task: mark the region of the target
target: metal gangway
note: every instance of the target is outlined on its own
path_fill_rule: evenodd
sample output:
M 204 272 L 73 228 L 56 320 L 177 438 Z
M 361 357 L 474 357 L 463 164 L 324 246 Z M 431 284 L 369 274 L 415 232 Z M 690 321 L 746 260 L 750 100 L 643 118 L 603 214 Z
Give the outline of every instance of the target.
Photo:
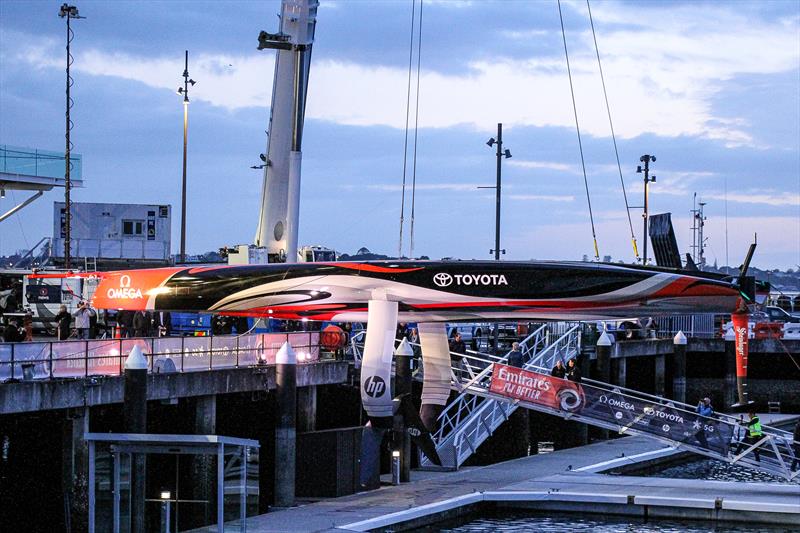
M 466 355 L 457 354 L 457 364 L 453 365 L 451 374 L 453 387 L 460 392 L 456 399 L 446 406 L 437 420 L 438 427 L 433 436 L 444 469 L 457 469 L 487 439 L 504 423 L 519 406 L 518 402 L 509 401 L 505 398 L 493 398 L 483 393 L 484 385 L 490 382 L 494 363 L 505 364 L 509 355 L 497 356 L 468 350 Z M 519 348 L 523 355 L 524 367 L 535 365 L 548 366 L 560 359 L 565 363 L 580 354 L 581 325 L 576 323 L 548 323 L 540 326 L 520 342 Z M 420 465 L 425 468 L 437 468 L 424 456 Z
M 578 384 L 550 376 L 550 372 L 558 358 L 565 362 L 580 353 L 581 326 L 577 325 L 561 325 L 562 335 L 552 336 L 552 326 L 542 326 L 520 343 L 523 354 L 523 374 L 526 378 L 555 384 L 567 393 L 553 396 L 553 402 L 528 401 L 497 392 L 495 371 L 508 375 L 518 370 L 504 365 L 509 355 L 498 357 L 472 352 L 462 357 L 452 368 L 452 387 L 460 393 L 443 411 L 437 420 L 438 426 L 433 436 L 444 468 L 456 469 L 519 407 L 530 409 L 624 434 L 639 435 L 661 441 L 675 448 L 744 467 L 765 472 L 790 481 L 798 478 L 800 471 L 793 468 L 800 462 L 800 443 L 794 440 L 790 432 L 762 424 L 761 438 L 746 440 L 747 424 L 735 415 L 716 413 L 711 417 L 700 416 L 692 405 L 626 388 L 585 378 Z M 425 468 L 437 468 L 423 456 L 420 465 Z

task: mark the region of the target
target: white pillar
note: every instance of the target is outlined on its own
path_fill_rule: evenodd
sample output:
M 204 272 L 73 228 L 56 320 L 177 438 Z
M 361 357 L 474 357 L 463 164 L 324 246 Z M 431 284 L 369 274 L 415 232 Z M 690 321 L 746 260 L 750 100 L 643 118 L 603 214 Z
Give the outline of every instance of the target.
M 423 387 L 421 398 L 421 418 L 426 427 L 432 432 L 436 430 L 435 426 L 436 420 L 449 399 L 451 383 L 451 364 L 446 327 L 445 323 L 419 323 L 418 328 L 421 346 L 424 376 Z
M 398 303 L 393 301 L 381 300 L 370 300 L 368 304 L 368 316 L 367 331 L 361 370 L 361 396 L 363 405 L 374 427 L 391 428 L 393 411 L 392 406 L 392 397 L 390 389 L 392 361 L 394 349 L 394 338 L 397 325 Z

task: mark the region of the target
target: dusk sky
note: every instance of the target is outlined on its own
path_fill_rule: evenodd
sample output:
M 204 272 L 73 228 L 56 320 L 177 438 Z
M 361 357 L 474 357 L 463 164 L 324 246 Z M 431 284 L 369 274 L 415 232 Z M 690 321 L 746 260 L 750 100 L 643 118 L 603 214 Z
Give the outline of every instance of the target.
M 692 194 L 706 202 L 707 261 L 739 266 L 755 232 L 760 246 L 752 264 L 761 268 L 797 268 L 800 263 L 800 1 L 591 2 L 600 55 L 630 204 L 642 205 L 642 178 L 635 172 L 641 154 L 656 154 L 650 213 L 671 212 L 682 253 L 690 251 Z M 182 81 L 184 50 L 189 50 L 189 73 L 198 83 L 190 90 L 187 252 L 197 253 L 254 241 L 263 171 L 249 169 L 265 151 L 275 51 L 256 50 L 259 30 L 278 30 L 279 1 L 80 1 L 75 3 L 85 19 L 73 21 L 73 150 L 83 156 L 84 188 L 74 190 L 74 201 L 173 204 L 173 252 L 179 249 L 183 109 L 175 90 Z M 423 11 L 414 256 L 487 259 L 494 244 L 494 191 L 476 188 L 495 184 L 495 151 L 484 144 L 502 121 L 505 144 L 514 156 L 503 163 L 502 245 L 509 259 L 579 259 L 594 252 L 556 1 L 424 1 Z M 320 0 L 313 53 L 303 148 L 300 244 L 319 244 L 352 254 L 363 245 L 378 253 L 397 254 L 412 0 Z M 64 148 L 65 21 L 57 16 L 61 2 L 0 0 L 0 143 L 58 151 Z M 585 1 L 563 1 L 562 6 L 600 255 L 631 262 L 633 251 Z M 26 248 L 52 233 L 52 202 L 63 200 L 63 189 L 55 189 L 0 225 L 0 255 Z M 3 213 L 25 196 L 17 190 L 0 201 Z M 641 250 L 641 209 L 631 212 Z M 408 202 L 403 252 L 408 255 Z

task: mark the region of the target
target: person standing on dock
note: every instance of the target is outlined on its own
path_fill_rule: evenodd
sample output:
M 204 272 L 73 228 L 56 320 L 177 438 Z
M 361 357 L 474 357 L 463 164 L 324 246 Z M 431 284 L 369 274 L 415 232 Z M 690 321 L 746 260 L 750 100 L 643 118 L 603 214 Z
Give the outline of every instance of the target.
M 464 376 L 464 355 L 466 355 L 466 346 L 461 336 L 460 332 L 456 331 L 449 343 L 449 348 L 451 360 L 451 365 L 458 381 L 462 380 Z
M 701 416 L 710 418 L 714 416 L 714 411 L 709 397 L 705 397 L 698 404 L 695 411 Z M 703 448 L 709 448 L 705 432 L 705 427 L 707 424 L 701 420 L 700 422 L 701 428 L 696 432 L 695 437 Z
M 566 377 L 566 369 L 561 359 L 559 359 L 556 363 L 551 372 L 551 376 L 563 379 Z
M 567 368 L 567 379 L 576 383 L 580 383 L 582 379 L 580 369 L 576 363 L 576 359 L 573 358 L 568 361 Z
M 749 414 L 749 420 L 746 424 L 747 428 L 747 434 L 742 442 L 740 442 L 737 448 L 736 455 L 738 455 L 744 447 L 746 445 L 751 446 L 763 438 L 763 432 L 758 415 L 751 411 Z M 760 457 L 759 448 L 753 450 L 756 461 L 760 461 Z
M 791 467 L 791 471 L 795 471 L 797 467 L 800 462 L 800 420 L 798 420 L 795 426 L 793 436 L 793 442 L 794 458 Z
M 58 312 L 54 317 L 57 327 L 57 340 L 66 340 L 70 335 L 70 327 L 72 318 L 65 305 L 61 305 Z
M 523 367 L 523 355 L 519 348 L 519 342 L 512 342 L 512 349 L 508 356 L 507 363 L 510 366 L 521 368 Z
M 89 339 L 89 332 L 91 325 L 91 318 L 97 315 L 88 302 L 84 301 L 79 304 L 79 305 L 77 310 L 72 314 L 75 318 L 75 325 L 78 335 L 78 339 L 84 340 Z

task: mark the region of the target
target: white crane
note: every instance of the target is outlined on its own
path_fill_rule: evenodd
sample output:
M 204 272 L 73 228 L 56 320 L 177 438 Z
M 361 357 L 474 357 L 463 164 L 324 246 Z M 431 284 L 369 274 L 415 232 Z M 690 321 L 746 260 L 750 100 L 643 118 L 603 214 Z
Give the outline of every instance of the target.
M 297 262 L 298 245 L 299 203 L 302 153 L 301 146 L 312 47 L 316 21 L 318 0 L 283 0 L 280 17 L 280 29 L 276 35 L 261 31 L 258 49 L 273 49 L 277 50 L 272 99 L 259 221 L 255 237 L 255 246 L 266 249 L 268 262 Z

